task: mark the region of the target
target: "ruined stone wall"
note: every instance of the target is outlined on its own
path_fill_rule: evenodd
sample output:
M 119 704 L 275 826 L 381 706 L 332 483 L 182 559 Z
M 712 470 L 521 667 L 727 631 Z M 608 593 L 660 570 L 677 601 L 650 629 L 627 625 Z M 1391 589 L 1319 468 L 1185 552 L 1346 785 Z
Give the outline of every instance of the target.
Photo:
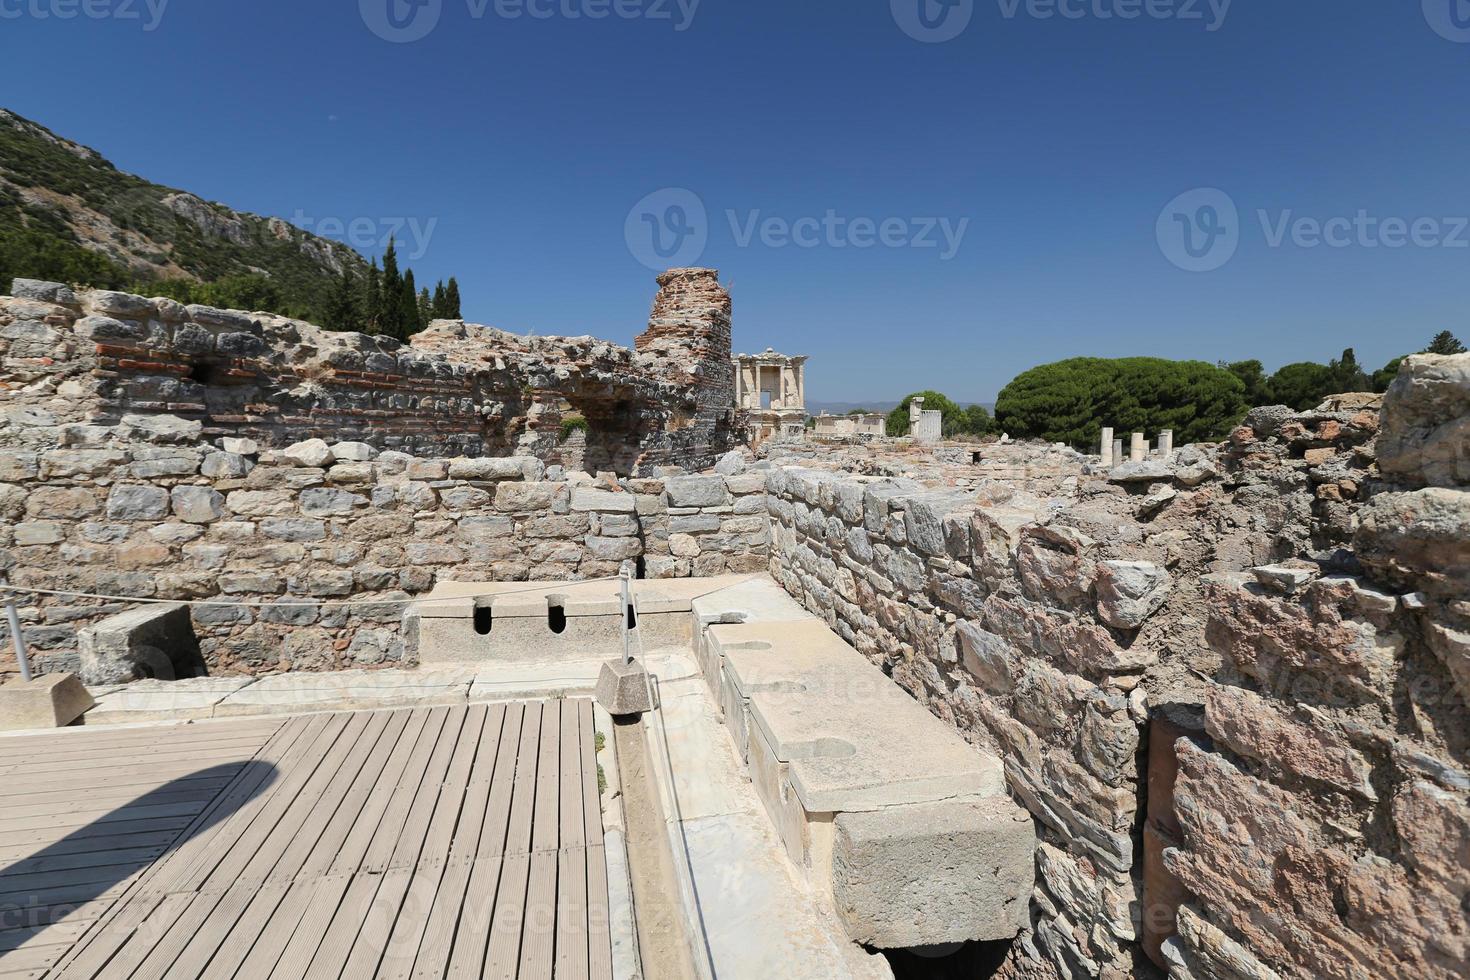
M 1470 357 L 1456 368 L 1411 361 L 1384 415 L 1384 440 L 1384 470 L 1401 483 L 1406 472 L 1438 487 L 1399 494 L 1381 480 L 1373 449 L 1381 421 L 1373 412 L 1260 410 L 1223 446 L 1186 447 L 1173 456 L 1100 473 L 1080 461 L 1071 479 L 1052 472 L 956 485 L 953 469 L 888 459 L 855 476 L 817 457 L 770 475 L 774 575 L 793 594 L 940 716 L 1003 759 L 1011 791 L 1036 817 L 1041 840 L 1030 930 L 1015 944 L 1006 977 L 1161 976 L 1160 963 L 1176 978 L 1465 976 L 1470 853 L 1465 698 L 1470 577 L 1470 506 L 1463 488 L 1470 469 Z
M 635 352 L 594 338 L 523 337 L 459 321 L 438 321 L 406 345 L 388 338 L 326 331 L 307 323 L 265 314 L 220 310 L 106 291 L 75 292 L 63 286 L 17 279 L 13 297 L 0 297 L 0 411 L 32 407 L 61 421 L 114 425 L 125 415 L 168 414 L 203 423 L 206 437 L 237 436 L 278 448 L 306 438 L 363 441 L 376 447 L 425 455 L 493 456 L 527 454 L 557 463 L 563 405 L 568 403 L 589 421 L 585 457 L 587 468 L 630 474 L 666 464 L 704 469 L 731 447 L 729 358 L 730 300 L 713 270 L 681 270 L 663 275 L 649 331 Z
M 266 603 L 263 607 L 194 606 L 192 613 L 211 672 L 233 674 L 402 664 L 405 656 L 398 629 L 405 599 L 427 592 L 439 581 L 575 580 L 612 576 L 632 561 L 648 577 L 682 577 L 764 569 L 769 552 L 761 472 L 749 473 L 737 453 L 720 464 L 725 473 L 690 477 L 673 468 L 658 478 L 599 479 L 546 466 L 537 458 L 419 458 L 362 444 L 310 441 L 276 452 L 231 439 L 200 443 L 201 424 L 167 416 L 127 416 L 116 428 L 77 423 L 54 425 L 22 412 L 1 426 L 0 515 L 0 567 L 18 587 L 134 597 Z M 23 631 L 41 670 L 77 669 L 77 629 L 130 607 L 127 602 L 31 596 L 22 603 Z M 17 669 L 7 636 L 0 640 L 0 677 Z M 381 600 L 381 605 L 330 606 L 345 600 Z M 272 607 L 281 602 L 327 604 L 317 608 Z

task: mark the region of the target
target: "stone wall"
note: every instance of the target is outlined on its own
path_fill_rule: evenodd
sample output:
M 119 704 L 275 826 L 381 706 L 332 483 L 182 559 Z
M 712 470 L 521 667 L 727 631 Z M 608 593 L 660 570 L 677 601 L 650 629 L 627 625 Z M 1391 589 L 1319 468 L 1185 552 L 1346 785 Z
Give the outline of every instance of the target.
M 75 292 L 57 284 L 17 280 L 11 297 L 0 297 L 0 385 L 6 412 L 33 411 L 39 419 L 113 425 L 125 415 L 168 414 L 203 423 L 205 437 L 246 437 L 273 448 L 315 437 L 366 442 L 378 448 L 441 456 L 532 455 L 557 463 L 563 406 L 568 404 L 589 422 L 584 462 L 590 471 L 646 472 L 658 464 L 704 469 L 733 445 L 730 350 L 730 299 L 713 270 L 689 269 L 662 275 L 650 325 L 636 352 L 593 338 L 523 337 L 460 321 L 438 321 L 406 344 L 387 338 L 325 331 L 310 324 L 266 314 L 221 310 L 106 291 Z
M 762 472 L 746 473 L 744 459 L 733 453 L 710 476 L 688 476 L 673 468 L 654 478 L 595 477 L 547 466 L 535 457 L 422 459 L 357 443 L 306 442 L 278 451 L 263 451 L 244 440 L 199 443 L 201 424 L 166 416 L 126 416 L 118 426 L 29 424 L 22 413 L 1 429 L 10 448 L 0 452 L 0 566 L 16 586 L 133 597 L 273 603 L 322 603 L 321 608 L 195 606 L 193 617 L 211 672 L 233 674 L 400 664 L 405 658 L 398 630 L 404 599 L 429 591 L 437 581 L 573 580 L 614 576 L 627 561 L 651 578 L 762 570 L 769 561 Z M 25 636 L 41 670 L 77 669 L 77 629 L 130 606 L 121 602 L 41 596 L 22 607 Z M 0 673 L 17 669 L 5 636 Z M 345 600 L 382 600 L 381 605 L 331 606 Z
M 1077 462 L 1071 478 L 1052 470 L 956 485 L 953 468 L 870 464 L 857 476 L 816 457 L 770 474 L 774 574 L 788 590 L 941 717 L 1004 759 L 1010 790 L 1036 817 L 1041 840 L 1030 930 L 1016 944 L 1004 975 L 1019 977 L 1159 976 L 1161 964 L 1176 978 L 1466 976 L 1466 902 L 1470 886 L 1466 687 L 1469 683 L 1470 495 L 1464 492 L 1470 448 L 1470 361 L 1410 360 L 1384 412 L 1384 472 L 1423 489 L 1404 492 L 1381 478 L 1374 448 L 1381 420 L 1374 412 L 1257 410 L 1224 446 L 1188 446 L 1168 458 L 1097 473 L 1096 460 Z

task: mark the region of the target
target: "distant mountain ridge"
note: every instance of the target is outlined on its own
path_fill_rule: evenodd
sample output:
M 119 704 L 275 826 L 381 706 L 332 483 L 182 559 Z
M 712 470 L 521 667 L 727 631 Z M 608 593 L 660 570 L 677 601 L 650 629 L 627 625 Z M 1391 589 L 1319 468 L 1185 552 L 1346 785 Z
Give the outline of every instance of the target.
M 249 214 L 119 170 L 94 150 L 64 138 L 8 110 L 0 109 L 0 290 L 6 290 L 14 277 L 53 279 L 112 288 L 166 280 L 209 283 L 235 277 L 261 277 L 268 280 L 282 307 L 301 316 L 320 309 L 341 271 L 366 272 L 367 262 L 349 246 L 311 234 L 277 218 Z

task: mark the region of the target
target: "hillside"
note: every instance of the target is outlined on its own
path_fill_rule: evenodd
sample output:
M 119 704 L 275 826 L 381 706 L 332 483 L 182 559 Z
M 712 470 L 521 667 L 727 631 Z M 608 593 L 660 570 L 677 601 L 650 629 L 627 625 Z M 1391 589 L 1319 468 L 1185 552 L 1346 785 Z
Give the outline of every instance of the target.
M 173 294 L 199 292 L 192 284 L 214 284 L 237 302 L 300 316 L 320 311 L 328 301 L 329 289 L 345 267 L 359 274 L 368 268 L 362 257 L 348 246 L 304 232 L 282 220 L 241 212 L 118 170 L 94 150 L 62 138 L 39 125 L 0 108 L 0 291 L 15 277 L 40 278 L 112 288 L 131 288 Z

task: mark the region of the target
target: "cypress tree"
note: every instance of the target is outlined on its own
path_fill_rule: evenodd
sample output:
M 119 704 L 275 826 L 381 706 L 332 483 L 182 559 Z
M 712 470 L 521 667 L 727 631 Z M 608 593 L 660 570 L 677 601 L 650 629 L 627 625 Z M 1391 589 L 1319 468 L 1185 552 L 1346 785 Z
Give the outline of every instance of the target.
M 409 268 L 404 274 L 401 284 L 401 296 L 400 301 L 403 313 L 402 320 L 402 332 L 397 335 L 400 339 L 406 341 L 412 336 L 423 329 L 423 325 L 419 322 L 418 297 L 413 271 Z
M 395 241 L 391 237 L 383 258 L 382 291 L 382 306 L 380 334 L 401 339 L 407 337 L 414 305 L 412 301 L 404 303 L 404 290 L 405 282 L 398 269 Z
M 381 276 L 376 257 L 371 262 L 365 283 L 362 303 L 365 333 L 378 334 L 382 332 L 383 303 Z
M 454 277 L 450 277 L 446 291 L 446 304 L 444 318 L 449 319 L 462 319 L 460 293 L 457 281 Z
M 428 288 L 424 287 L 420 291 L 417 302 L 419 325 L 421 330 L 426 328 L 434 317 L 432 302 Z
M 446 290 L 443 280 L 439 280 L 436 284 L 431 302 L 431 312 L 434 319 L 448 319 Z

